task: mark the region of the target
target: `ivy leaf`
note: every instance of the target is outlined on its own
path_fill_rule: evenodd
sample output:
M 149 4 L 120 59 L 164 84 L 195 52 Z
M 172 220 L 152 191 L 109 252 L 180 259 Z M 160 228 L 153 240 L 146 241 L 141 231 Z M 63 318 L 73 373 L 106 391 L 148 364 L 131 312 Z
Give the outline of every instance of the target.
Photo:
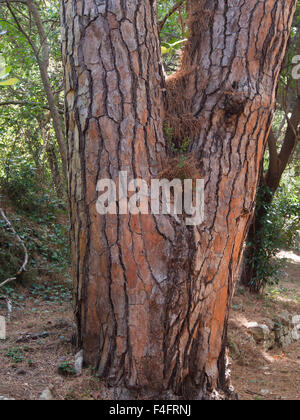
M 161 54 L 164 55 L 169 53 L 170 51 L 170 49 L 164 46 L 162 46 L 161 49 Z
M 11 86 L 17 84 L 19 81 L 19 79 L 15 78 L 11 78 L 3 81 L 0 81 L 0 86 Z
M 13 67 L 9 66 L 7 67 L 3 67 L 1 68 L 0 66 L 0 79 L 4 79 L 8 77 L 10 72 L 12 68 Z

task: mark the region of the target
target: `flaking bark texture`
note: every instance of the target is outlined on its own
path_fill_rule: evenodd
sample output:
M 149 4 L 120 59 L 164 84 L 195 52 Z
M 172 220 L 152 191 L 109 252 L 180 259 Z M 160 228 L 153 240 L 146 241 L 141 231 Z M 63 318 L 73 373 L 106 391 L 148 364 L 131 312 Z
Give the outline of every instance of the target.
M 274 107 L 277 83 L 288 39 L 296 4 L 296 0 L 224 0 L 204 2 L 189 1 L 190 37 L 183 59 L 181 72 L 165 82 L 161 65 L 159 38 L 156 21 L 156 5 L 154 0 L 63 0 L 62 5 L 63 52 L 66 86 L 66 120 L 67 128 L 73 264 L 75 288 L 75 310 L 78 326 L 78 345 L 83 348 L 85 363 L 96 367 L 101 379 L 107 384 L 111 398 L 178 398 L 199 399 L 220 398 L 220 393 L 229 389 L 226 361 L 226 333 L 229 308 L 241 260 L 243 245 L 253 210 L 260 166 Z M 111 178 L 117 182 L 119 170 L 128 171 L 129 177 L 141 177 L 147 181 L 158 176 L 165 169 L 168 149 L 163 132 L 163 122 L 167 114 L 176 114 L 176 109 L 169 99 L 175 95 L 176 103 L 182 101 L 181 112 L 199 121 L 197 132 L 192 131 L 190 151 L 197 159 L 205 178 L 205 196 L 206 220 L 200 227 L 187 227 L 183 220 L 165 216 L 128 215 L 100 216 L 96 210 L 96 182 L 102 178 Z

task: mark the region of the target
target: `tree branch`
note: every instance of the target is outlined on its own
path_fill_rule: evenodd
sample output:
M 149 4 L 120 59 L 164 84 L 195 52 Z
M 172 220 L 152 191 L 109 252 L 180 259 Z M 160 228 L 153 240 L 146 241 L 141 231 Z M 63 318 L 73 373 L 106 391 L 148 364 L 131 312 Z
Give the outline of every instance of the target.
M 288 121 L 288 126 L 285 138 L 280 152 L 279 157 L 281 164 L 281 170 L 284 171 L 296 147 L 299 140 L 299 134 L 298 129 L 300 121 L 300 97 L 298 97 L 292 114 L 291 118 L 287 117 Z
M 282 175 L 290 161 L 293 154 L 299 141 L 299 134 L 298 129 L 300 122 L 300 97 L 298 97 L 294 108 L 292 114 L 291 119 L 286 115 L 288 123 L 287 129 L 281 150 L 278 156 L 277 149 L 276 152 L 277 157 L 275 161 L 275 157 L 274 146 L 276 148 L 276 140 L 273 133 L 270 134 L 269 139 L 269 148 L 271 145 L 270 154 L 270 164 L 265 179 L 266 183 L 271 190 L 275 192 L 279 186 Z
M 48 73 L 49 57 L 49 47 L 47 38 L 39 11 L 35 3 L 31 0 L 27 0 L 26 3 L 29 11 L 32 15 L 36 26 L 37 27 L 41 45 L 42 49 L 42 59 L 39 60 L 39 64 L 41 76 L 44 88 L 48 101 L 52 118 L 53 123 L 53 127 L 56 135 L 59 147 L 64 170 L 64 176 L 66 176 L 67 170 L 67 153 L 65 141 L 58 109 L 56 101 L 51 85 Z
M 10 6 L 8 1 L 5 1 L 6 4 L 17 26 L 19 30 L 23 35 L 24 36 L 31 47 L 33 51 L 39 65 L 39 66 L 42 64 L 39 55 L 38 51 L 31 39 L 29 35 L 25 32 L 18 19 L 12 8 Z M 24 3 L 25 4 L 26 4 L 25 0 Z
M 46 34 L 42 26 L 42 21 L 38 10 L 32 0 L 26 0 L 24 2 L 33 16 L 35 24 L 38 30 L 40 40 L 42 49 L 42 57 L 40 57 L 38 49 L 28 34 L 23 28 L 8 1 L 5 2 L 19 30 L 23 35 L 32 49 L 37 61 L 40 71 L 41 78 L 48 102 L 53 122 L 53 126 L 56 136 L 61 156 L 64 169 L 64 175 L 66 176 L 67 159 L 66 146 L 58 108 L 53 92 L 48 73 L 48 45 L 45 39 Z
M 13 309 L 12 304 L 10 300 L 7 296 L 0 296 L 0 300 L 5 300 L 7 307 L 7 315 L 8 321 L 10 321 L 12 310 Z
M 43 61 L 44 65 L 48 68 L 49 64 L 49 54 L 50 48 L 48 42 L 47 36 L 43 25 L 41 17 L 37 8 L 32 0 L 27 0 L 27 6 L 34 19 L 34 21 L 37 27 L 40 39 L 42 52 Z
M 46 105 L 41 105 L 37 103 L 33 102 L 23 101 L 8 101 L 4 102 L 0 102 L 0 106 L 18 105 L 21 106 L 41 106 L 41 108 L 46 110 L 50 111 L 50 107 L 44 106 Z M 63 115 L 65 113 L 61 110 L 59 110 L 59 113 Z
M 27 250 L 23 241 L 18 234 L 17 234 L 12 225 L 1 208 L 0 209 L 0 214 L 9 229 L 16 237 L 18 241 L 21 245 L 24 251 L 24 259 L 23 263 L 21 267 L 14 277 L 6 280 L 0 284 L 0 288 L 11 282 L 16 280 L 18 276 L 19 276 L 24 272 L 26 271 L 26 267 L 28 263 L 28 254 Z
M 279 159 L 277 151 L 277 143 L 276 138 L 272 129 L 271 128 L 268 139 L 269 157 L 269 161 L 268 176 L 273 178 L 274 177 L 275 177 L 278 172 L 279 166 Z
M 179 0 L 173 7 L 165 16 L 158 24 L 159 30 L 160 31 L 162 30 L 167 20 L 182 6 L 185 1 L 186 0 Z
M 0 4 L 4 4 L 7 5 L 7 3 L 21 3 L 26 4 L 26 0 L 0 0 Z

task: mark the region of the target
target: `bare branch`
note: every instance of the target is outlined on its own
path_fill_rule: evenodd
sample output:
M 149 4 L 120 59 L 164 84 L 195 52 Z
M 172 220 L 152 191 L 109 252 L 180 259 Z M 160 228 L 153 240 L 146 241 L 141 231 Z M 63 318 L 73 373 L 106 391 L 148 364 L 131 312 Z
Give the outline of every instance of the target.
M 17 234 L 12 225 L 1 208 L 0 209 L 0 214 L 9 229 L 16 237 L 18 241 L 21 245 L 24 251 L 24 259 L 23 263 L 21 267 L 14 277 L 6 280 L 0 284 L 0 288 L 9 283 L 16 280 L 18 276 L 20 276 L 25 270 L 26 272 L 26 267 L 28 263 L 28 254 L 27 250 L 23 241 L 18 234 Z
M 34 21 L 37 27 L 40 39 L 41 44 L 43 61 L 44 65 L 48 68 L 49 64 L 49 56 L 50 48 L 48 42 L 47 36 L 43 25 L 41 17 L 37 8 L 32 0 L 27 0 L 27 6 L 31 14 L 33 15 Z
M 0 296 L 0 300 L 5 300 L 7 308 L 7 315 L 8 321 L 10 321 L 12 310 L 12 304 L 9 298 L 6 297 L 8 296 Z
M 284 110 L 288 125 L 287 128 L 282 146 L 279 155 L 277 152 L 276 139 L 271 131 L 269 138 L 270 160 L 269 167 L 266 176 L 266 183 L 273 192 L 275 192 L 279 186 L 282 175 L 290 161 L 292 157 L 300 138 L 299 134 L 300 114 L 300 97 L 298 97 L 292 113 L 291 117 L 289 117 L 286 110 Z
M 12 278 L 10 278 L 6 280 L 0 284 L 0 288 L 4 287 L 5 285 L 16 280 L 18 278 L 14 277 Z
M 166 22 L 180 7 L 184 4 L 185 0 L 179 0 L 173 7 L 165 16 L 158 24 L 159 28 L 159 30 L 160 32 L 163 28 Z
M 30 37 L 24 30 L 19 21 L 16 15 L 10 5 L 8 1 L 5 1 L 6 4 L 17 26 L 19 30 L 23 35 L 24 36 L 31 47 L 33 51 L 39 65 L 42 65 L 41 60 L 37 49 Z M 25 1 L 24 4 L 27 4 Z
M 7 4 L 7 6 L 19 30 L 23 35 L 32 49 L 37 61 L 40 71 L 41 78 L 48 102 L 53 122 L 53 126 L 59 147 L 64 169 L 64 175 L 66 175 L 67 157 L 65 140 L 61 122 L 60 115 L 50 81 L 48 72 L 49 56 L 48 44 L 46 39 L 46 35 L 43 27 L 41 17 L 36 6 L 32 0 L 24 1 L 33 17 L 36 27 L 37 27 L 40 39 L 42 52 L 42 58 L 39 53 L 39 50 L 28 33 L 23 28 L 17 16 L 8 1 L 2 2 Z

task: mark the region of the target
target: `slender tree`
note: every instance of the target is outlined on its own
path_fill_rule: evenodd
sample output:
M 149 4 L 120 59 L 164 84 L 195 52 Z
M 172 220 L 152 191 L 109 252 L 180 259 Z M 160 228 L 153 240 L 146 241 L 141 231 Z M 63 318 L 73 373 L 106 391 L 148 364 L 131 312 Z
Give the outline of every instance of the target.
M 299 133 L 300 115 L 300 96 L 299 89 L 300 85 L 298 81 L 294 81 L 292 72 L 290 71 L 289 77 L 285 77 L 286 81 L 281 88 L 278 97 L 278 107 L 282 109 L 284 113 L 284 118 L 276 134 L 271 128 L 268 138 L 267 149 L 269 160 L 266 172 L 262 169 L 260 182 L 261 190 L 261 196 L 260 200 L 263 204 L 258 207 L 250 227 L 247 239 L 247 246 L 244 255 L 244 261 L 241 279 L 242 283 L 253 292 L 260 293 L 266 285 L 265 278 L 260 271 L 259 267 L 260 263 L 259 253 L 264 241 L 264 224 L 274 198 L 279 187 L 284 173 L 296 155 L 300 137 Z M 286 61 L 288 62 L 291 51 L 296 55 L 300 53 L 300 36 L 298 27 L 298 32 L 295 37 L 296 41 L 295 45 L 292 44 L 287 54 Z M 299 19 L 298 13 L 295 20 Z M 282 72 L 286 72 L 285 67 Z M 283 129 L 286 124 L 285 132 Z
M 60 116 L 60 112 L 54 90 L 51 84 L 49 73 L 50 55 L 50 49 L 48 35 L 40 11 L 40 4 L 35 0 L 0 0 L 1 10 L 8 10 L 13 22 L 8 23 L 14 26 L 23 37 L 31 50 L 38 66 L 41 80 L 44 91 L 48 104 L 46 108 L 50 110 L 52 122 L 64 169 L 64 175 L 66 172 L 66 147 L 64 134 L 62 126 L 62 120 Z M 11 105 L 30 106 L 36 106 L 36 103 L 31 103 L 25 100 L 18 101 L 14 100 L 10 101 L 1 101 L 0 106 Z M 32 25 L 36 26 L 38 40 L 32 34 Z M 21 13 L 15 6 L 24 6 Z
M 78 328 L 78 345 L 83 348 L 85 364 L 94 365 L 112 398 L 178 398 L 200 399 L 221 398 L 229 395 L 228 373 L 226 367 L 226 334 L 229 309 L 242 255 L 243 244 L 252 215 L 262 159 L 274 109 L 277 84 L 296 5 L 296 0 L 188 1 L 189 33 L 180 71 L 166 80 L 162 69 L 155 0 L 108 0 L 63 0 L 61 8 L 65 77 L 70 209 L 71 214 L 73 269 L 75 292 L 75 311 Z M 172 154 L 163 129 L 165 124 L 172 128 L 172 141 L 177 147 L 189 137 L 188 162 L 195 161 L 199 175 L 205 178 L 205 223 L 196 227 L 186 226 L 184 219 L 161 215 L 98 215 L 96 208 L 96 182 L 103 177 L 118 181 L 119 170 L 127 171 L 129 178 L 141 177 L 147 181 L 166 171 Z

